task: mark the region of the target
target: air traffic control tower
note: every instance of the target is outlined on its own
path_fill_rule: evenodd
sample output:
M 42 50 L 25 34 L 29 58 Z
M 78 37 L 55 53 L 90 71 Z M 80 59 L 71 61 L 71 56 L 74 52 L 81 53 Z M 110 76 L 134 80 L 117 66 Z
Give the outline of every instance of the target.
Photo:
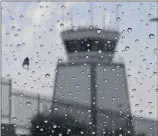
M 54 112 L 52 113 L 63 116 L 68 115 L 72 116 L 75 120 L 86 125 L 92 129 L 92 135 L 101 136 L 105 134 L 106 130 L 110 130 L 111 131 L 121 129 L 125 130 L 128 133 L 132 133 L 132 128 L 130 110 L 130 106 L 128 96 L 128 91 L 126 82 L 125 67 L 123 63 L 115 64 L 112 60 L 114 56 L 115 49 L 120 36 L 120 34 L 118 31 L 108 30 L 103 30 L 96 28 L 89 27 L 91 28 L 80 28 L 77 30 L 70 30 L 64 31 L 60 34 L 64 43 L 68 58 L 68 62 L 59 62 L 57 65 L 57 69 L 55 83 L 53 105 Z

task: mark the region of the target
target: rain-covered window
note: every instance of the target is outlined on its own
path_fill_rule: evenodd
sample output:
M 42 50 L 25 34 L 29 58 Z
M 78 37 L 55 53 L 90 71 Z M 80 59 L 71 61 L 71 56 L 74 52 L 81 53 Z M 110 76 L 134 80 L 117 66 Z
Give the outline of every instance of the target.
M 2 45 L 1 60 L 2 64 L 1 89 L 1 112 L 2 116 L 1 125 L 2 123 L 1 131 L 5 136 L 24 135 L 30 135 L 35 136 L 40 134 L 45 136 L 52 135 L 64 136 L 68 135 L 101 136 L 113 135 L 122 136 L 126 135 L 131 136 L 158 136 L 157 126 L 158 124 L 157 113 L 157 95 L 158 91 L 157 80 L 157 45 L 158 16 L 157 11 L 158 9 L 157 2 L 54 2 L 44 1 L 30 2 L 18 2 L 1 2 L 2 18 Z

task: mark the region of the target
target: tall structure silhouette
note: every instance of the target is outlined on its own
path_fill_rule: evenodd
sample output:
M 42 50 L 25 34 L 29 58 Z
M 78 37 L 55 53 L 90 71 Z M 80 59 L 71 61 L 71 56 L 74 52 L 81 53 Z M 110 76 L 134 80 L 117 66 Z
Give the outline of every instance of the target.
M 63 31 L 61 34 L 67 53 L 68 58 L 68 62 L 58 64 L 57 69 L 55 85 L 54 92 L 54 101 L 52 109 L 57 109 L 53 111 L 54 114 L 64 116 L 66 114 L 70 115 L 74 117 L 74 119 L 87 125 L 92 128 L 93 133 L 98 136 L 103 134 L 107 129 L 111 131 L 118 129 L 121 127 L 125 130 L 130 130 L 132 134 L 132 127 L 130 111 L 130 106 L 128 96 L 126 80 L 125 75 L 125 67 L 123 63 L 116 64 L 112 62 L 113 57 L 116 46 L 119 39 L 120 33 L 114 30 L 104 30 L 96 28 L 91 27 L 89 28 L 80 28 L 76 31 L 72 30 Z

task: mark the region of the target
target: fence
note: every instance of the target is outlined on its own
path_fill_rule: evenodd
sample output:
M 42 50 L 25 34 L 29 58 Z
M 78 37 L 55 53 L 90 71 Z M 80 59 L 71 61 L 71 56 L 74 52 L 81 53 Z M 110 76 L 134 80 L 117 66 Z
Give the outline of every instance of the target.
M 21 90 L 13 90 L 12 87 L 11 80 L 7 80 L 3 79 L 2 82 L 2 94 L 1 98 L 2 103 L 1 107 L 2 119 L 1 123 L 10 123 L 17 124 L 15 125 L 19 128 L 29 128 L 31 119 L 33 116 L 39 112 L 42 112 L 49 109 L 52 103 L 51 97 L 45 96 L 43 96 L 37 93 L 23 91 Z

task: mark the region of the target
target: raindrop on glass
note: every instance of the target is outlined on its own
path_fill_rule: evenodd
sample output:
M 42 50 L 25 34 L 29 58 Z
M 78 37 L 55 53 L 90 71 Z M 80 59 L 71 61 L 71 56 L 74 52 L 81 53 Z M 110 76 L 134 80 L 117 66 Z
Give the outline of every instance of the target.
M 12 120 L 15 121 L 18 119 L 15 117 L 13 117 Z
M 138 43 L 139 41 L 139 39 L 137 39 L 136 38 L 135 43 Z
M 18 34 L 15 34 L 14 37 L 18 37 Z
M 21 46 L 21 44 L 17 44 L 17 48 L 20 48 Z
M 157 72 L 153 72 L 153 75 L 157 75 Z
M 157 48 L 154 48 L 154 53 L 157 54 Z
M 64 26 L 63 22 L 62 24 L 61 22 L 60 27 L 63 28 Z
M 139 107 L 139 104 L 135 104 L 135 107 Z
M 32 104 L 29 102 L 27 102 L 26 105 L 29 106 Z
M 41 44 L 40 46 L 42 49 L 43 45 L 43 44 Z
M 117 16 L 116 21 L 120 22 L 118 21 L 121 21 L 121 19 L 122 18 L 118 17 Z
M 29 58 L 28 57 L 24 59 L 22 67 L 25 69 L 28 69 L 29 65 Z
M 126 46 L 125 49 L 127 51 L 131 48 L 128 46 Z
M 19 32 L 21 32 L 21 29 L 16 30 Z
M 108 79 L 105 79 L 104 82 L 108 82 Z
M 62 59 L 59 59 L 58 62 L 61 63 L 62 61 Z
M 15 30 L 15 26 L 12 26 L 11 29 L 14 30 Z
M 128 28 L 127 30 L 129 33 L 132 32 L 132 28 Z
M 151 39 L 154 39 L 155 37 L 155 35 L 153 34 L 149 34 L 149 38 Z
M 20 15 L 20 18 L 23 19 L 25 17 L 22 15 Z
M 48 78 L 50 77 L 50 74 L 46 74 L 45 77 Z
M 136 89 L 132 89 L 132 92 L 136 92 Z
M 63 9 L 66 7 L 63 5 L 60 7 Z
M 25 46 L 25 43 L 22 43 L 22 46 Z
M 101 33 L 102 30 L 101 29 L 97 29 L 97 33 Z

